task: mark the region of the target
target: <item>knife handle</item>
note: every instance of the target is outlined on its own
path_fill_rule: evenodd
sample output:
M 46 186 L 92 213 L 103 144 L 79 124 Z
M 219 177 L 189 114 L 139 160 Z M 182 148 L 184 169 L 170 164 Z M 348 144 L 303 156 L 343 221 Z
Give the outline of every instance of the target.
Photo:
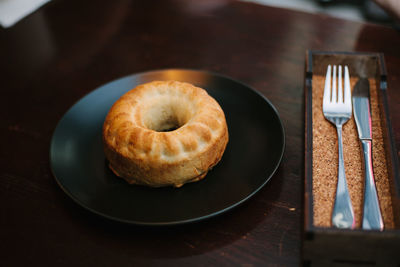
M 365 176 L 364 199 L 364 207 L 362 227 L 363 229 L 374 230 L 383 230 L 384 227 L 380 209 L 379 201 L 378 199 L 373 170 L 372 159 L 372 140 L 361 140 L 362 147 L 363 153 Z

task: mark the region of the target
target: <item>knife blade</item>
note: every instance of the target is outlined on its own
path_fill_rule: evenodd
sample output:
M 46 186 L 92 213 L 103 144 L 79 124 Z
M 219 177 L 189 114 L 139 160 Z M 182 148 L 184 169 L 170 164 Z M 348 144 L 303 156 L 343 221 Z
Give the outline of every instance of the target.
M 362 228 L 372 230 L 383 230 L 384 227 L 378 198 L 375 183 L 372 160 L 372 123 L 370 107 L 370 91 L 368 78 L 360 78 L 355 87 L 352 94 L 353 110 L 355 120 L 359 137 L 361 143 L 363 158 L 365 178 L 364 195 L 363 215 Z

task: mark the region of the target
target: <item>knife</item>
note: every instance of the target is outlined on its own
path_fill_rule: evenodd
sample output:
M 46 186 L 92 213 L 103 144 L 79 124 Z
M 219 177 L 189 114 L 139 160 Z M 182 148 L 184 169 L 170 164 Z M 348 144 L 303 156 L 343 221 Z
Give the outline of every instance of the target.
M 371 117 L 369 95 L 370 97 L 369 88 L 369 81 L 365 78 L 361 78 L 354 87 L 352 99 L 354 116 L 361 145 L 364 163 L 365 178 L 363 215 L 362 228 L 372 230 L 383 230 L 384 227 L 379 204 L 375 183 L 372 160 L 372 140 Z

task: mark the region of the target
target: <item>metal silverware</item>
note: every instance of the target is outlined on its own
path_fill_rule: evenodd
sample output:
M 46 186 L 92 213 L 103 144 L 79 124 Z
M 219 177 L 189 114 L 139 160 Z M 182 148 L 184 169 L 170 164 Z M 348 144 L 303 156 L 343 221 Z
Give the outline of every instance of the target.
M 355 228 L 355 223 L 354 214 L 346 181 L 343 154 L 342 133 L 342 127 L 351 117 L 352 112 L 350 82 L 348 67 L 345 65 L 344 82 L 344 93 L 342 86 L 342 66 L 339 65 L 338 70 L 338 90 L 336 90 L 336 65 L 333 66 L 332 83 L 331 82 L 331 65 L 329 65 L 327 69 L 323 100 L 323 113 L 326 119 L 335 125 L 337 130 L 338 140 L 339 163 L 338 166 L 338 178 L 336 194 L 332 217 L 332 225 L 339 228 Z
M 365 176 L 364 199 L 363 215 L 362 228 L 364 229 L 383 230 L 384 226 L 381 214 L 379 202 L 376 189 L 374 177 L 372 159 L 372 136 L 371 117 L 369 97 L 370 97 L 369 88 L 369 79 L 361 78 L 357 83 L 353 91 L 353 98 L 352 96 L 354 117 L 356 122 L 359 138 L 361 142 L 364 165 Z

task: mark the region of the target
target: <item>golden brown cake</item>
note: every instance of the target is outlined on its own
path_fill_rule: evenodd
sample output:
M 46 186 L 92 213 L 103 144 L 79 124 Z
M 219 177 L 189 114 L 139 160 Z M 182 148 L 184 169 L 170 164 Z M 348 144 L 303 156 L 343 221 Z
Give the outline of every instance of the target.
M 125 179 L 128 183 L 145 185 L 153 187 L 170 186 L 179 187 L 186 183 L 197 181 L 203 178 L 211 168 L 219 162 L 225 150 L 228 140 L 228 131 L 224 113 L 218 103 L 205 90 L 187 83 L 172 81 L 156 81 L 140 85 L 126 93 L 114 103 L 105 120 L 103 127 L 103 140 L 105 154 L 111 169 L 116 175 Z

